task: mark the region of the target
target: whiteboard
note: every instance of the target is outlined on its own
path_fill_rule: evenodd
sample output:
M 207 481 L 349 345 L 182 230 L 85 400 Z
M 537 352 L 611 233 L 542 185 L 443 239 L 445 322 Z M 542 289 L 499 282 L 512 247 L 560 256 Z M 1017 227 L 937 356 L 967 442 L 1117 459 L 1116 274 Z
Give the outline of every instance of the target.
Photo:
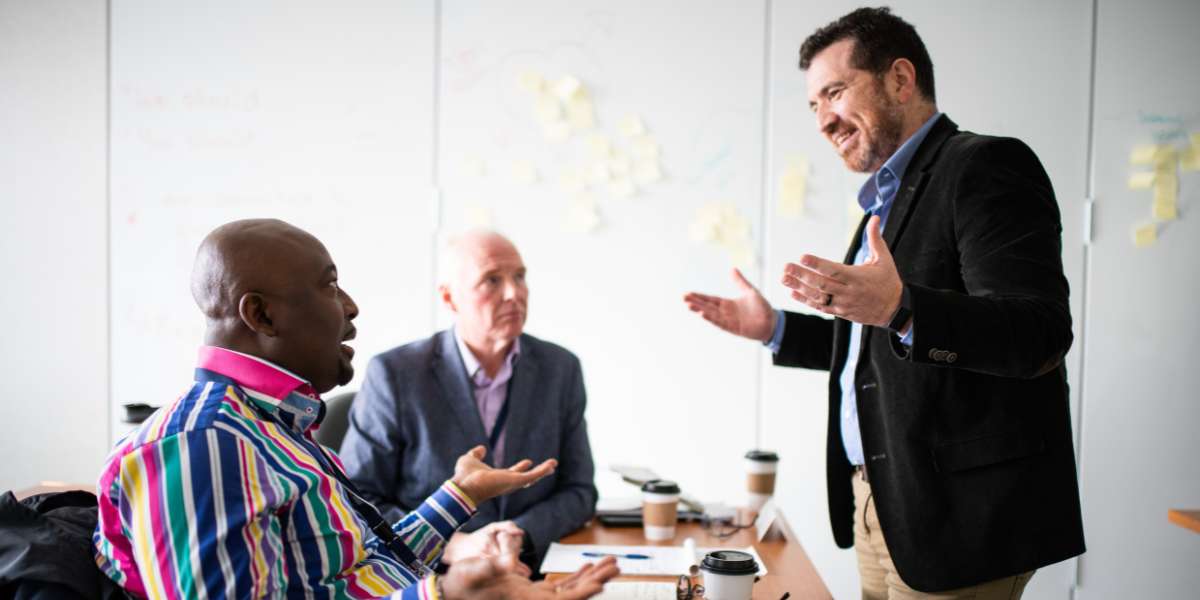
M 606 488 L 605 466 L 616 463 L 642 464 L 680 482 L 689 493 L 706 498 L 729 498 L 742 484 L 740 457 L 754 445 L 759 350 L 720 333 L 686 310 L 681 299 L 688 290 L 719 290 L 729 276 L 730 254 L 714 245 L 690 241 L 688 230 L 697 210 L 710 202 L 727 202 L 747 220 L 754 241 L 760 234 L 764 69 L 764 4 L 729 1 L 691 2 L 687 10 L 665 3 L 544 0 L 519 4 L 448 2 L 443 3 L 438 165 L 444 228 L 452 231 L 471 224 L 473 211 L 488 210 L 494 226 L 513 237 L 529 267 L 530 315 L 526 331 L 566 346 L 581 358 L 589 399 L 587 415 L 601 493 L 637 493 L 629 486 Z M 576 194 L 563 188 L 562 173 L 590 163 L 590 135 L 603 134 L 622 155 L 632 155 L 631 140 L 622 135 L 621 124 L 633 114 L 660 145 L 662 181 L 640 187 L 634 197 L 615 196 L 604 182 L 587 188 L 602 221 L 594 233 L 572 232 L 563 225 Z M 534 109 L 536 97 L 520 85 L 522 73 L 534 72 L 553 82 L 569 76 L 579 79 L 591 95 L 596 123 L 560 142 L 548 141 Z M 512 161 L 527 161 L 537 169 L 538 181 L 527 185 L 513 174 Z
M 1132 173 L 1149 169 L 1129 164 L 1135 145 L 1162 143 L 1182 150 L 1189 134 L 1200 133 L 1200 81 L 1195 76 L 1194 61 L 1200 50 L 1194 26 L 1200 22 L 1200 4 L 1189 1 L 1159 2 L 1152 11 L 1141 5 L 1101 0 L 1098 10 L 1094 139 L 1095 235 L 1088 275 L 1088 315 L 1081 470 L 1088 552 L 1081 560 L 1081 587 L 1086 597 L 1190 597 L 1200 586 L 1200 573 L 1196 569 L 1196 534 L 1167 522 L 1167 509 L 1200 506 L 1200 471 L 1197 467 L 1198 394 L 1191 382 L 1200 352 L 1200 326 L 1195 316 L 1200 286 L 1200 223 L 1193 212 L 1200 204 L 1200 172 L 1178 172 L 1179 220 L 1158 224 L 1158 243 L 1140 250 L 1132 244 L 1132 228 L 1151 221 L 1152 190 L 1129 190 L 1125 182 Z
M 360 305 L 358 353 L 368 357 L 391 346 L 397 339 L 426 334 L 433 320 L 426 283 L 430 280 L 434 223 L 429 182 L 432 165 L 433 2 L 359 2 L 351 6 L 312 1 L 243 3 L 227 1 L 199 3 L 121 2 L 112 4 L 111 98 L 112 379 L 114 424 L 124 403 L 166 404 L 184 390 L 204 328 L 190 296 L 188 280 L 194 252 L 202 237 L 215 226 L 238 217 L 279 217 L 308 230 L 324 241 L 339 266 L 340 280 Z

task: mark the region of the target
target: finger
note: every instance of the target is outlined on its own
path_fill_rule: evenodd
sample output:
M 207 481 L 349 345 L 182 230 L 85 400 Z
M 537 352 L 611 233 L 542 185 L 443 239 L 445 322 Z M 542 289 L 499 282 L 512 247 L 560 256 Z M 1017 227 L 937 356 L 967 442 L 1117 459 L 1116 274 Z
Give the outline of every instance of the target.
M 522 459 L 522 460 L 508 468 L 509 471 L 520 472 L 527 470 L 532 464 L 532 461 L 529 459 Z
M 756 294 L 758 293 L 757 289 L 745 278 L 739 269 L 735 267 L 732 271 L 733 278 L 737 286 L 744 292 L 752 292 Z
M 684 296 L 684 302 L 690 306 L 718 306 L 722 303 L 723 299 L 719 297 L 694 293 L 690 293 Z
M 484 445 L 478 445 L 467 452 L 468 454 L 478 460 L 482 460 L 486 456 L 487 450 Z
M 867 240 L 870 253 L 870 259 L 874 260 L 878 260 L 884 257 L 890 256 L 890 252 L 887 247 L 886 243 L 882 237 L 880 225 L 881 221 L 878 215 L 871 217 L 867 225 L 867 230 L 868 236 Z
M 846 307 L 835 304 L 826 304 L 823 296 L 817 299 L 808 298 L 796 290 L 791 293 L 793 298 L 822 313 L 842 317 L 846 315 L 847 311 Z
M 803 280 L 786 274 L 782 280 L 783 285 L 793 290 L 793 294 L 798 293 L 802 295 L 804 300 L 812 300 L 824 303 L 830 294 L 815 287 Z
M 794 289 L 798 287 L 797 282 L 802 283 L 823 293 L 844 294 L 849 287 L 841 281 L 827 277 L 815 271 L 789 262 L 785 267 L 782 282 L 785 286 Z
M 846 266 L 843 263 L 831 261 L 810 254 L 806 254 L 801 257 L 800 266 L 813 270 L 829 278 L 841 281 L 844 280 L 844 270 Z
M 560 588 L 555 597 L 562 600 L 585 600 L 599 594 L 603 591 L 603 584 L 598 582 L 585 582 L 574 585 L 569 588 Z

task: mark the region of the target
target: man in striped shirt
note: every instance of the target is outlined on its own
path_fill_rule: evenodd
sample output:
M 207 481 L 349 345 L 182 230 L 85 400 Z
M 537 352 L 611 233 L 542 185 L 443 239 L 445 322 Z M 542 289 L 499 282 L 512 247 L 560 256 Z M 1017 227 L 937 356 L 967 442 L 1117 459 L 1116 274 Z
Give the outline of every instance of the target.
M 351 381 L 353 350 L 341 342 L 354 338 L 357 306 L 338 286 L 336 268 L 322 244 L 313 236 L 279 220 L 247 220 L 218 227 L 201 243 L 193 274 L 193 296 L 206 317 L 206 335 L 191 388 L 120 442 L 109 456 L 99 480 L 99 522 L 94 538 L 99 566 L 133 596 L 159 598 L 290 597 L 303 598 L 503 598 L 510 597 L 583 599 L 598 593 L 617 570 L 612 560 L 596 564 L 556 587 L 523 579 L 493 556 L 461 562 L 440 578 L 431 574 L 447 539 L 474 514 L 478 503 L 530 484 L 554 471 L 552 459 L 534 467 L 526 460 L 504 470 L 487 467 L 482 446 L 458 458 L 454 475 L 417 509 L 389 527 L 344 476 L 339 458 L 313 441 L 310 430 L 320 421 L 324 408 L 318 394 Z

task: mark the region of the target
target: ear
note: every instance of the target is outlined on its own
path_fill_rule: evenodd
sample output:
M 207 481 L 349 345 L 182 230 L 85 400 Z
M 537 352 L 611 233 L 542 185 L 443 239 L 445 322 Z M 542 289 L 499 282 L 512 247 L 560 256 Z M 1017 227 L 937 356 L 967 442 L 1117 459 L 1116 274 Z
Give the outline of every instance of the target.
M 243 323 L 253 332 L 271 337 L 277 336 L 277 331 L 271 317 L 267 300 L 260 293 L 250 292 L 242 295 L 239 301 L 238 308 L 239 316 Z
M 449 285 L 445 284 L 438 284 L 438 291 L 442 304 L 453 313 L 457 313 L 457 310 L 453 300 L 452 293 Z
M 917 92 L 915 77 L 915 66 L 907 58 L 899 58 L 894 61 L 888 74 L 889 91 L 898 102 L 908 103 Z

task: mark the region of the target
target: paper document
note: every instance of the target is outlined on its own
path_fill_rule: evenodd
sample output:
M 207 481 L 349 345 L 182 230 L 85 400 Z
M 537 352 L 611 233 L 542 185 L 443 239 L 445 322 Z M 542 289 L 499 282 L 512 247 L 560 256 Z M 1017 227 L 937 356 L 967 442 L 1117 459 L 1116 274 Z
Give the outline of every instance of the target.
M 597 600 L 676 600 L 676 584 L 661 582 L 607 582 L 602 593 L 594 597 Z
M 759 566 L 758 575 L 767 575 L 767 569 L 763 560 L 753 547 L 734 548 L 726 547 L 698 547 L 696 557 L 688 556 L 683 546 L 630 546 L 570 544 L 552 543 L 541 566 L 541 573 L 573 573 L 586 563 L 595 562 L 605 555 L 615 555 L 622 575 L 654 575 L 677 576 L 686 573 L 692 564 L 697 564 L 707 553 L 724 549 L 738 550 L 751 554 Z M 600 556 L 589 556 L 584 553 L 596 554 Z

